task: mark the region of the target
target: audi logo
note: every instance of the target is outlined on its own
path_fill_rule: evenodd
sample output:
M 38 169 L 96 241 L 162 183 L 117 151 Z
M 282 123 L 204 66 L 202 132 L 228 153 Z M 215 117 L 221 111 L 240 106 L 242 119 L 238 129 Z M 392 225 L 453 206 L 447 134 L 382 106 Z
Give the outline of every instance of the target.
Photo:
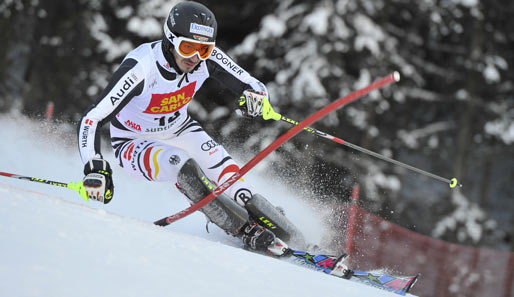
M 201 145 L 201 149 L 204 151 L 208 151 L 216 147 L 217 146 L 219 146 L 219 144 L 218 144 L 214 141 L 212 140 L 210 140 L 206 142 Z

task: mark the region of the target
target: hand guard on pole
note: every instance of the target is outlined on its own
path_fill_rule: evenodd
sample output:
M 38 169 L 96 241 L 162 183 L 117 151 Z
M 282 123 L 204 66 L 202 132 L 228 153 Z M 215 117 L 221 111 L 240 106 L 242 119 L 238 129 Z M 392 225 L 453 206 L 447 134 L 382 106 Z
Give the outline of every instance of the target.
M 239 100 L 239 105 L 237 110 L 244 116 L 253 118 L 258 116 L 262 116 L 264 120 L 274 119 L 276 120 L 280 120 L 280 115 L 274 112 L 272 107 L 267 97 L 264 93 L 259 93 L 255 91 L 251 90 L 245 90 Z
M 84 168 L 84 172 L 85 176 L 83 180 L 83 184 L 88 198 L 91 199 L 96 200 L 105 204 L 109 203 L 113 196 L 114 187 L 112 179 L 112 170 L 108 162 L 100 158 L 93 158 L 85 164 Z

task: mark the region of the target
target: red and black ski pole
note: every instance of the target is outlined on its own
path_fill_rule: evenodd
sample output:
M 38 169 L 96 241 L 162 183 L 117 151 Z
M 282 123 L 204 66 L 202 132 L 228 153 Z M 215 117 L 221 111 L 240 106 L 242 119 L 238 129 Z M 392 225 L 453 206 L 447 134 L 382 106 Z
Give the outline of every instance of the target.
M 419 173 L 429 177 L 449 184 L 450 188 L 454 188 L 457 186 L 462 187 L 462 185 L 458 183 L 457 178 L 447 179 L 429 172 L 423 170 L 401 162 L 380 154 L 369 150 L 346 141 L 326 133 L 310 127 L 306 127 L 302 130 L 312 133 L 316 135 L 333 141 L 356 150 L 372 156 L 382 160 Z M 278 117 L 274 118 L 274 119 L 283 121 L 293 125 L 297 125 L 300 124 L 296 121 L 280 115 L 280 120 Z

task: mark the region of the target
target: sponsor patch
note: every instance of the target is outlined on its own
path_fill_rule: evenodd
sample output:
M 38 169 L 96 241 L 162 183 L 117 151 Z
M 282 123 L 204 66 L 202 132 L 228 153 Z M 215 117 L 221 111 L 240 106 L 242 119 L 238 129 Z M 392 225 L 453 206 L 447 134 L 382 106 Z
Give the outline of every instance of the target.
M 179 164 L 181 160 L 179 156 L 177 155 L 171 155 L 169 159 L 169 163 L 172 165 L 177 165 Z
M 127 120 L 126 122 L 125 120 L 125 125 L 135 130 L 140 131 L 141 131 L 141 127 L 140 125 L 129 120 Z
M 191 23 L 190 26 L 190 33 L 197 34 L 199 34 L 210 37 L 212 38 L 214 35 L 214 28 L 207 26 L 194 23 Z
M 213 57 L 232 71 L 236 74 L 241 76 L 244 72 L 244 70 L 239 67 L 235 62 L 230 59 L 222 52 L 215 49 L 214 49 L 211 55 Z
M 174 14 L 173 12 L 169 14 L 169 20 L 172 27 L 173 27 L 177 24 L 176 23 L 174 19 Z
M 84 128 L 82 132 L 81 139 L 81 147 L 83 148 L 87 147 L 88 141 L 89 132 L 90 126 L 85 125 Z
M 210 141 L 205 142 L 201 145 L 201 149 L 204 151 L 208 151 L 220 145 L 213 140 L 208 140 Z
M 130 76 L 127 76 L 123 82 L 123 84 L 115 94 L 110 97 L 110 100 L 113 106 L 117 104 L 118 101 L 124 96 L 126 92 L 132 88 L 139 79 L 138 78 L 133 72 Z
M 174 92 L 163 94 L 152 94 L 151 101 L 143 113 L 152 114 L 168 114 L 176 111 L 180 109 L 189 103 L 192 99 L 195 90 L 196 82 L 194 82 Z
M 208 40 L 208 38 L 206 37 L 195 35 L 193 35 L 193 38 L 196 40 L 207 42 Z
M 237 202 L 238 200 L 240 201 L 245 205 L 252 197 L 253 196 L 250 190 L 245 188 L 241 188 L 235 193 L 234 198 Z

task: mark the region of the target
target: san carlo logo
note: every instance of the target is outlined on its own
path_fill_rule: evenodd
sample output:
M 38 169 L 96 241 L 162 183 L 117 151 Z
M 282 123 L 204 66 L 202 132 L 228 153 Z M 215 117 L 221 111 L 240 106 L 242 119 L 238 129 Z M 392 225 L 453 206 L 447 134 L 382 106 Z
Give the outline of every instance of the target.
M 176 111 L 182 108 L 188 104 L 192 100 L 195 90 L 196 82 L 194 82 L 174 92 L 162 94 L 152 94 L 151 101 L 143 113 L 152 114 L 168 114 Z
M 201 145 L 201 149 L 204 151 L 208 151 L 220 145 L 215 142 L 216 141 L 210 140 L 206 142 L 205 142 Z

